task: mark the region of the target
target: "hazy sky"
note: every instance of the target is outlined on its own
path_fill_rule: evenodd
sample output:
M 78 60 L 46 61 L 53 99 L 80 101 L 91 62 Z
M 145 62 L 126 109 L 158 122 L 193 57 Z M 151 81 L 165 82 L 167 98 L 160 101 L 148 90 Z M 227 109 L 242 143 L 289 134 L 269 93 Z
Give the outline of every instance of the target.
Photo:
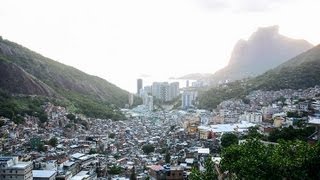
M 49 1 L 43 0 L 0 0 L 0 35 L 4 38 L 21 44 L 45 56 L 77 68 L 90 74 L 99 76 L 131 92 L 136 92 L 136 78 L 149 76 L 156 80 L 198 72 L 203 73 L 212 73 L 226 65 L 234 44 L 240 39 L 247 39 L 257 28 L 262 26 L 279 25 L 281 34 L 294 38 L 305 39 L 314 44 L 320 43 L 320 24 L 318 23 L 320 15 L 320 0 L 314 0 L 98 0 L 83 1 L 77 0 L 53 0 Z

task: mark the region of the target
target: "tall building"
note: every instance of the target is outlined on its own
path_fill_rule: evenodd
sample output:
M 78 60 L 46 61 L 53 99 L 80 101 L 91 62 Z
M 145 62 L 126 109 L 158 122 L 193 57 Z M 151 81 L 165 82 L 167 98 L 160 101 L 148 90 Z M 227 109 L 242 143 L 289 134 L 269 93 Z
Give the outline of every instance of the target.
M 191 107 L 194 107 L 194 103 L 197 97 L 197 92 L 195 91 L 189 91 L 187 90 L 183 92 L 182 95 L 182 107 L 183 109 L 187 109 Z
M 134 95 L 130 93 L 129 93 L 128 97 L 129 95 L 128 99 L 129 107 L 131 107 L 133 105 L 134 101 Z
M 149 95 L 153 94 L 152 93 L 152 87 L 150 86 L 145 86 L 144 88 L 144 92 L 148 94 Z
M 152 94 L 155 98 L 160 99 L 161 95 L 160 96 L 161 92 L 160 94 L 161 90 L 160 92 L 161 87 L 161 83 L 159 82 L 153 82 L 152 87 Z
M 178 82 L 174 82 L 169 84 L 168 82 L 154 82 L 152 85 L 152 95 L 156 98 L 161 100 L 165 102 L 170 101 L 179 96 L 179 84 Z
M 31 180 L 33 179 L 32 170 L 33 166 L 32 162 L 20 162 L 18 161 L 18 157 L 0 157 L 0 179 L 20 180 Z
M 172 82 L 171 84 L 170 82 L 169 93 L 169 101 L 173 100 L 174 99 L 179 96 L 179 82 Z
M 143 87 L 143 80 L 141 79 L 137 79 L 137 93 L 139 96 L 140 92 L 140 91 Z

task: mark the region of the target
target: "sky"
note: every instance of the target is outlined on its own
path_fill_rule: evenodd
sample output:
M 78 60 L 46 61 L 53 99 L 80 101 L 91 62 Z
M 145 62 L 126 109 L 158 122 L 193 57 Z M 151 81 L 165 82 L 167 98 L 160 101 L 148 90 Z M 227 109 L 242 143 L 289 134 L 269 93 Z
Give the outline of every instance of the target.
M 157 81 L 162 81 L 170 77 L 177 77 L 192 73 L 213 73 L 227 64 L 234 45 L 240 39 L 247 39 L 259 27 L 279 25 L 280 29 L 280 34 L 297 39 L 304 39 L 315 45 L 320 44 L 320 28 L 318 17 L 320 17 L 320 1 L 316 0 L 89 0 L 0 0 L 0 35 L 5 39 L 16 42 L 45 56 L 63 63 L 77 68 L 89 74 L 101 77 L 132 93 L 136 92 L 136 79 L 140 78 Z

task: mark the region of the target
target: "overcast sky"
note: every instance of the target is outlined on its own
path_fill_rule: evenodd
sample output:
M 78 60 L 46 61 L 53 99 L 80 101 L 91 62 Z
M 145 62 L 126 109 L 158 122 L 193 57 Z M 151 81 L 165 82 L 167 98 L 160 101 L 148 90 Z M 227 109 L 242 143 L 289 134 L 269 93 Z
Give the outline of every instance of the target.
M 99 76 L 131 92 L 136 92 L 136 78 L 149 76 L 156 80 L 180 76 L 190 73 L 213 73 L 227 64 L 233 47 L 239 39 L 246 39 L 259 27 L 275 25 L 279 25 L 281 34 L 294 38 L 306 40 L 316 45 L 320 42 L 320 24 L 318 23 L 320 15 L 320 0 L 314 0 L 98 0 L 54 0 L 50 1 L 42 0 L 0 0 L 0 35 L 4 38 L 21 44 L 47 57 L 77 68 L 87 73 Z

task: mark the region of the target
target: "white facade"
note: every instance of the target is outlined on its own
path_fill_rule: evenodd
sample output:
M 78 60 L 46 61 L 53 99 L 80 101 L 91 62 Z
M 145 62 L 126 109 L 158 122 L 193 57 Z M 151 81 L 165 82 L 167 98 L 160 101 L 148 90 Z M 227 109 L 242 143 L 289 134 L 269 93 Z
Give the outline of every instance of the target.
M 153 96 L 156 98 L 161 100 L 165 102 L 173 100 L 175 98 L 179 95 L 179 84 L 178 82 L 174 82 L 169 84 L 168 82 L 154 82 L 152 85 L 151 91 Z
M 179 96 L 180 92 L 179 94 L 179 82 L 172 82 L 174 83 L 170 83 L 169 90 L 169 101 L 174 99 Z
M 22 180 L 31 180 L 33 179 L 32 170 L 33 166 L 32 162 L 20 162 L 18 161 L 18 157 L 0 157 L 0 179 Z
M 185 91 L 182 94 L 182 108 L 185 109 L 189 108 L 194 106 L 194 101 L 196 100 L 197 96 L 197 92 L 195 91 L 187 91 L 189 90 Z
M 254 112 L 245 112 L 244 114 L 240 115 L 239 119 L 241 120 L 239 121 L 247 121 L 251 123 L 261 123 L 262 121 L 262 113 Z

